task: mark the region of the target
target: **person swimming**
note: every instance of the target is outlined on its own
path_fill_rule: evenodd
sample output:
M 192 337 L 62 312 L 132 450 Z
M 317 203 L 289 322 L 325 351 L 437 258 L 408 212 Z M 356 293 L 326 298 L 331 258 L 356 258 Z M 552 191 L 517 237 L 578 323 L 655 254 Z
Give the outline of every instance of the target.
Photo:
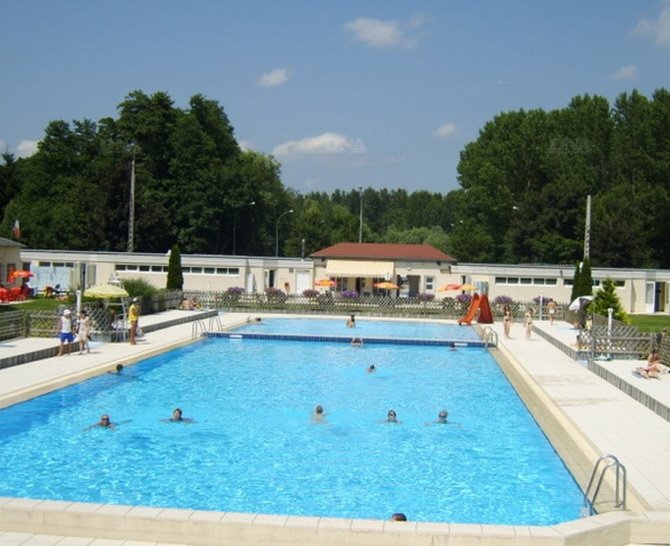
M 169 422 L 177 422 L 190 423 L 194 421 L 189 418 L 184 418 L 182 410 L 179 408 L 175 408 L 172 413 L 172 417 L 168 419 L 162 419 L 162 421 Z
M 441 410 L 438 415 L 436 422 L 436 423 L 443 424 L 447 424 L 448 422 L 448 414 L 447 410 Z
M 102 414 L 99 421 L 96 423 L 87 427 L 87 430 L 93 428 L 105 428 L 112 429 L 116 428 L 116 424 L 112 422 L 108 414 Z
M 355 315 L 352 314 L 348 320 L 347 319 L 346 326 L 350 328 L 351 328 L 356 326 Z
M 372 373 L 376 372 L 376 368 L 374 364 L 372 364 L 366 369 L 367 373 Z
M 397 416 L 396 411 L 392 409 L 388 411 L 387 416 L 386 422 L 391 423 L 399 423 L 398 419 L 397 421 Z
M 325 415 L 323 407 L 321 405 L 317 405 L 314 409 L 312 415 L 312 421 L 316 423 L 321 423 L 325 422 Z

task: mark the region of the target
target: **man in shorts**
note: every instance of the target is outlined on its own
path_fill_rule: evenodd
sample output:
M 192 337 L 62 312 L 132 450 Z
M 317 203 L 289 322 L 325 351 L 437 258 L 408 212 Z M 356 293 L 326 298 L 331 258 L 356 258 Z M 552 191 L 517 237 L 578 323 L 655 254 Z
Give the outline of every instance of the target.
M 74 340 L 72 329 L 71 311 L 66 308 L 60 318 L 60 324 L 59 337 L 60 343 L 58 356 L 62 356 L 64 350 L 64 346 L 67 345 L 67 354 L 69 355 L 71 351 L 71 345 Z

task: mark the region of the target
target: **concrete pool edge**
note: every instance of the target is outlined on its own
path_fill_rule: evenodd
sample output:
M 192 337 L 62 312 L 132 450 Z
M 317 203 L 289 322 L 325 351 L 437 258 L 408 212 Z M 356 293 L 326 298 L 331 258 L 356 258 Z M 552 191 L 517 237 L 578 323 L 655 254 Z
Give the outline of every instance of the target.
M 497 349 L 489 351 L 554 448 L 582 490 L 585 490 L 597 459 L 603 455 L 582 431 L 563 411 L 531 376 L 509 351 L 500 345 Z M 635 511 L 645 511 L 653 509 L 634 488 L 629 481 L 627 485 L 627 507 Z M 607 475 L 603 486 L 608 488 L 606 498 L 613 498 L 614 485 L 610 475 Z M 608 508 L 607 503 L 595 507 L 604 510 Z
M 45 501 L 26 499 L 0 498 L 0 529 L 7 532 L 29 532 L 34 534 L 187 544 L 202 546 L 238 546 L 248 544 L 272 543 L 305 546 L 319 543 L 370 546 L 389 544 L 413 546 L 503 544 L 561 546 L 610 546 L 637 543 L 664 543 L 670 534 L 670 512 L 612 512 L 553 526 L 508 526 L 465 524 L 448 524 L 305 517 L 167 509 L 57 501 Z

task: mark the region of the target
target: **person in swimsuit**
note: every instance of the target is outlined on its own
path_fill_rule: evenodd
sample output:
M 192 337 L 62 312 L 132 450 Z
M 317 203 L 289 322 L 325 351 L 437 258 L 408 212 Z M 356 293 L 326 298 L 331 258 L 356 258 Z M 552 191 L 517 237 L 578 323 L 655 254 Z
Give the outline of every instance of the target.
M 526 333 L 525 334 L 525 338 L 530 341 L 532 332 L 533 322 L 533 312 L 531 308 L 528 308 L 524 316 L 524 321 Z
M 505 304 L 503 310 L 503 319 L 504 335 L 506 339 L 510 339 L 510 331 L 512 320 L 512 312 L 509 304 Z
M 552 300 L 547 303 L 547 309 L 550 321 L 550 325 L 554 326 L 553 325 L 557 310 L 557 304 Z

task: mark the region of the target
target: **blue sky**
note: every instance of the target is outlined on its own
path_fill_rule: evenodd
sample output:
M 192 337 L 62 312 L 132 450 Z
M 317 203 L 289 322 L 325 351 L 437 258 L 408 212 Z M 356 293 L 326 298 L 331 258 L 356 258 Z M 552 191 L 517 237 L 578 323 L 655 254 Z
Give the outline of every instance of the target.
M 670 0 L 500 0 L 369 1 L 265 0 L 232 1 L 118 0 L 109 2 L 84 0 L 3 0 L 0 29 L 0 148 L 21 156 L 30 155 L 49 121 L 117 116 L 116 107 L 132 90 L 168 92 L 177 107 L 187 108 L 190 96 L 200 93 L 221 103 L 243 147 L 274 155 L 282 165 L 282 183 L 301 193 L 365 187 L 446 192 L 458 187 L 456 168 L 463 145 L 476 139 L 482 126 L 500 112 L 521 109 L 565 107 L 572 97 L 586 93 L 601 95 L 613 101 L 620 93 L 637 89 L 648 97 L 659 87 L 670 88 Z

